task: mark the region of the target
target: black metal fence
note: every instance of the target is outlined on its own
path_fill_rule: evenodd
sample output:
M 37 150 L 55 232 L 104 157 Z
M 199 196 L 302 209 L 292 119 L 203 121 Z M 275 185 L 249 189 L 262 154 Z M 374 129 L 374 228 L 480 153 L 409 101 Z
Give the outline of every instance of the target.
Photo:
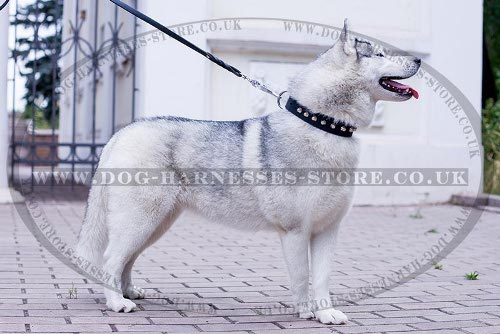
M 94 171 L 100 152 L 111 135 L 121 127 L 133 121 L 136 115 L 136 52 L 137 20 L 120 10 L 109 1 L 95 0 L 34 0 L 28 4 L 24 1 L 10 1 L 16 12 L 11 17 L 11 27 L 15 40 L 11 55 L 13 65 L 11 81 L 12 118 L 11 122 L 11 177 L 14 182 L 21 169 L 33 172 L 37 166 L 51 167 L 52 171 L 60 165 L 74 170 L 78 166 L 87 166 Z M 137 7 L 137 0 L 128 0 L 130 5 Z M 24 89 L 19 89 L 19 81 L 26 82 Z

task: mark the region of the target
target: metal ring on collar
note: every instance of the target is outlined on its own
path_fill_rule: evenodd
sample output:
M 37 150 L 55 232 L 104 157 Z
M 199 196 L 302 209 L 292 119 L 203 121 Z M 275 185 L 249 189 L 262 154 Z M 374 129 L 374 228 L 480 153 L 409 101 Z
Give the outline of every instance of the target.
M 283 106 L 281 105 L 281 101 L 283 97 L 283 95 L 287 93 L 287 91 L 285 91 L 281 92 L 278 96 L 277 101 L 278 106 L 282 109 L 284 110 Z

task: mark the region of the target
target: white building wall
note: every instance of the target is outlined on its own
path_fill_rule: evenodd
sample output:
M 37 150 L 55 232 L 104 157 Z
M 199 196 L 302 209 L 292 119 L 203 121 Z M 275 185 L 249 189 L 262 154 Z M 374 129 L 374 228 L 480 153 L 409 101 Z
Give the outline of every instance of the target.
M 203 57 L 175 41 L 158 33 L 147 37 L 147 46 L 140 49 L 138 53 L 138 72 L 139 78 L 138 111 L 141 116 L 174 115 L 196 118 L 204 117 L 206 113 L 206 102 L 209 91 L 208 72 L 209 64 Z M 208 0 L 159 1 L 141 0 L 139 4 L 139 9 L 168 26 L 193 21 L 206 19 L 208 11 Z M 202 34 L 184 36 L 202 49 L 207 49 L 206 36 Z M 139 31 L 144 32 L 153 30 L 151 26 L 141 23 Z M 185 30 L 186 35 L 191 33 Z
M 21 202 L 25 199 L 16 191 L 8 188 L 8 174 L 7 170 L 8 166 L 8 151 L 9 147 L 8 128 L 7 88 L 8 78 L 7 70 L 9 53 L 8 48 L 9 24 L 9 4 L 0 12 L 0 204 Z
M 9 142 L 8 135 L 7 92 L 7 74 L 8 52 L 9 14 L 9 8 L 7 7 L 0 12 L 0 137 L 0 192 L 3 192 L 7 186 L 7 167 L 8 145 Z

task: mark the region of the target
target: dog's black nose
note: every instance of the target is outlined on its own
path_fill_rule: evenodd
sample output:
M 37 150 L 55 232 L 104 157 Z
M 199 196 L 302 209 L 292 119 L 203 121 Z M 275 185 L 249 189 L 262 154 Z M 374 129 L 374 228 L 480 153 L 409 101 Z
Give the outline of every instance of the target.
M 421 59 L 419 58 L 415 58 L 414 62 L 419 65 L 421 65 Z

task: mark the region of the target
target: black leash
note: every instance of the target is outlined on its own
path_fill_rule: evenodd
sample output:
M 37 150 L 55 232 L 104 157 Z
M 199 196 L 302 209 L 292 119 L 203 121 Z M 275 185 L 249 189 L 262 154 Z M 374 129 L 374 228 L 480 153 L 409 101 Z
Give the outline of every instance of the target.
M 163 25 L 132 7 L 119 0 L 110 0 L 111 2 L 125 10 L 131 14 L 151 25 L 167 35 L 202 55 L 214 63 L 235 75 L 246 80 L 256 88 L 261 90 L 278 98 L 280 94 L 278 94 L 256 80 L 248 78 L 246 75 L 242 74 L 240 70 L 230 65 L 208 52 L 200 48 L 177 34 Z
M 11 0 L 7 0 L 1 5 L 0 6 L 0 11 L 4 9 L 9 2 Z

